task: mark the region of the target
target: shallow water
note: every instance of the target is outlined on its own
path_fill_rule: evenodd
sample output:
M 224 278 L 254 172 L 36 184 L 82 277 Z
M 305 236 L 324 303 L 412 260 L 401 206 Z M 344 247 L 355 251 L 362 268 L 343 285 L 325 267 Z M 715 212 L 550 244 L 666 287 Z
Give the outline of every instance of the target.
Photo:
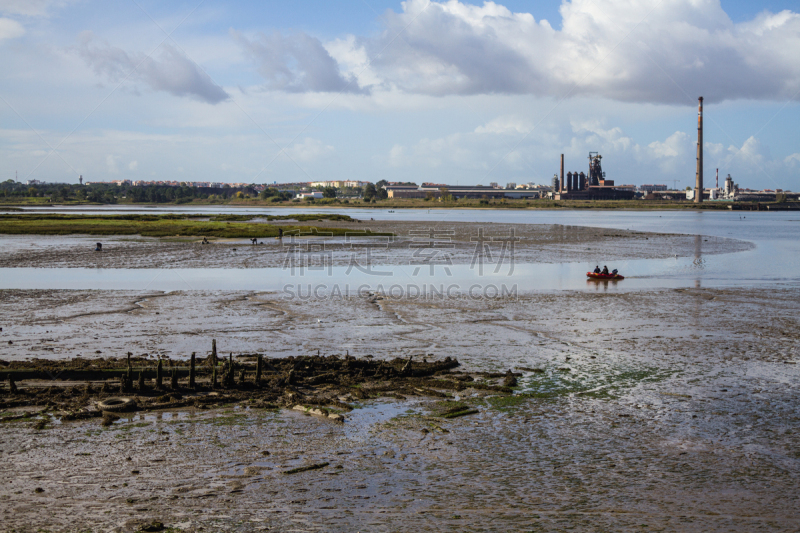
M 360 290 L 389 290 L 393 285 L 395 293 L 448 292 L 467 295 L 471 289 L 490 295 L 494 289 L 521 292 L 547 290 L 621 291 L 660 288 L 701 287 L 747 287 L 766 284 L 792 284 L 800 282 L 800 213 L 670 211 L 532 211 L 433 209 L 428 210 L 314 209 L 314 212 L 340 213 L 364 220 L 430 221 L 439 225 L 451 222 L 550 224 L 626 229 L 651 232 L 697 235 L 694 255 L 688 258 L 656 259 L 620 261 L 609 267 L 619 269 L 626 279 L 618 283 L 587 282 L 584 273 L 594 267 L 591 263 L 525 264 L 516 263 L 512 273 L 506 268 L 496 275 L 489 266 L 480 275 L 476 266 L 452 265 L 449 276 L 439 268 L 431 276 L 407 266 L 391 266 L 380 269 L 388 276 L 377 276 L 342 267 L 294 272 L 278 268 L 229 270 L 213 268 L 161 270 L 148 272 L 135 269 L 0 269 L 0 288 L 73 289 L 87 288 L 181 290 L 249 290 L 288 291 L 296 294 L 308 291 L 309 284 L 323 296 L 336 292 L 353 294 Z M 192 208 L 161 207 L 150 208 L 107 207 L 86 211 L 73 208 L 25 209 L 31 211 L 103 213 L 202 213 L 287 214 L 286 209 L 212 207 Z M 754 243 L 755 249 L 734 254 L 714 255 L 704 254 L 703 236 L 734 238 Z M 19 237 L 0 237 L 0 251 L 12 251 L 21 246 Z M 54 245 L 78 240 L 95 241 L 88 237 L 57 237 L 49 242 Z

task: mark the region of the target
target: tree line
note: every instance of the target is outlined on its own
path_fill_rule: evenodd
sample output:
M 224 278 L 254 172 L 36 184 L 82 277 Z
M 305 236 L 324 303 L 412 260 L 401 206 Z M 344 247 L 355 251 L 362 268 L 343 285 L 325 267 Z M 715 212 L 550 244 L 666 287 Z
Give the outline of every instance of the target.
M 282 202 L 292 200 L 296 191 L 285 190 L 269 187 L 259 191 L 253 186 L 235 188 L 226 185 L 222 187 L 193 187 L 186 185 L 176 186 L 160 185 L 144 186 L 105 184 L 88 184 L 84 185 L 72 184 L 45 183 L 29 185 L 10 180 L 0 182 L 0 199 L 21 201 L 26 198 L 42 199 L 41 202 L 86 202 L 107 204 L 126 203 L 189 203 L 195 200 L 225 201 L 235 198 L 257 198 L 274 202 Z M 362 188 L 338 189 L 334 187 L 326 187 L 322 189 L 323 199 L 333 199 L 347 197 L 361 197 L 366 202 L 373 202 L 387 198 L 386 181 L 382 180 L 375 184 L 369 183 Z

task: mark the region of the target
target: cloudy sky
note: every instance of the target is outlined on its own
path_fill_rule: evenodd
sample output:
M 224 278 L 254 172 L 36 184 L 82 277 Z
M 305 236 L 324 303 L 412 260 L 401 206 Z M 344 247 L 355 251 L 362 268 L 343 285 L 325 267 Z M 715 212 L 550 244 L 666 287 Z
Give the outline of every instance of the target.
M 559 154 L 565 153 L 568 170 L 585 170 L 589 150 L 601 152 L 608 177 L 620 183 L 662 183 L 687 187 L 694 179 L 697 96 L 705 96 L 705 176 L 731 174 L 742 187 L 800 190 L 800 15 L 796 0 L 509 0 L 504 2 L 355 0 L 317 1 L 0 0 L 0 177 L 65 182 L 123 179 L 164 179 L 262 183 L 338 179 L 425 181 L 467 184 L 549 182 L 558 167 Z

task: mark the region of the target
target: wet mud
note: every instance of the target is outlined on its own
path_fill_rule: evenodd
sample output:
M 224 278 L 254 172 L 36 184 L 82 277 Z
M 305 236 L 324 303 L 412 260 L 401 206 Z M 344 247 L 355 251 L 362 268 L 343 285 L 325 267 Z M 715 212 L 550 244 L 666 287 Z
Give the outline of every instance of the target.
M 759 289 L 691 289 L 609 293 L 566 292 L 521 294 L 516 298 L 415 300 L 387 297 L 296 300 L 281 294 L 245 292 L 0 291 L 0 374 L 61 370 L 127 373 L 127 352 L 133 352 L 131 390 L 121 394 L 119 376 L 90 380 L 92 393 L 64 376 L 34 375 L 3 386 L 0 431 L 0 520 L 7 531 L 140 531 L 158 524 L 173 531 L 758 531 L 796 531 L 800 526 L 797 497 L 800 492 L 800 287 L 778 286 Z M 121 396 L 135 399 L 138 411 L 101 412 L 97 402 Z M 218 347 L 218 388 L 210 388 L 207 365 L 213 337 Z M 247 370 L 224 389 L 222 365 L 232 354 L 236 370 Z M 186 372 L 196 351 L 196 388 L 190 389 Z M 261 387 L 254 384 L 258 354 L 263 358 Z M 162 390 L 154 390 L 158 360 L 162 360 Z M 411 371 L 431 374 L 402 376 L 411 355 Z M 138 369 L 144 370 L 144 390 L 138 390 Z M 178 372 L 176 391 L 171 386 L 172 369 Z M 449 359 L 459 367 L 435 368 Z
M 26 412 L 58 417 L 62 421 L 107 417 L 108 413 L 151 411 L 188 407 L 206 409 L 225 404 L 243 404 L 251 407 L 274 408 L 285 407 L 343 422 L 346 417 L 340 413 L 352 411 L 354 407 L 347 403 L 386 397 L 401 399 L 411 396 L 453 397 L 448 391 L 480 390 L 495 394 L 511 394 L 516 383 L 515 373 L 510 370 L 504 374 L 481 372 L 469 374 L 455 371 L 459 364 L 456 359 L 428 360 L 433 354 L 390 360 L 377 360 L 370 355 L 360 359 L 347 355 L 265 358 L 258 354 L 230 354 L 227 359 L 217 357 L 215 342 L 212 354 L 200 363 L 192 354 L 188 365 L 161 358 L 155 364 L 145 357 L 57 360 L 0 361 L 0 377 L 6 384 L 0 391 L 0 409 L 25 408 Z M 0 422 L 16 420 L 26 414 L 0 417 Z M 461 413 L 451 410 L 441 415 L 447 417 Z
M 2 236 L 4 254 L 0 258 L 0 268 L 32 267 L 41 268 L 265 268 L 286 266 L 287 256 L 294 254 L 295 260 L 324 261 L 326 266 L 350 266 L 354 261 L 361 265 L 408 265 L 424 263 L 471 264 L 476 253 L 513 255 L 519 263 L 555 263 L 584 261 L 587 256 L 602 257 L 606 263 L 624 259 L 645 259 L 694 256 L 696 249 L 695 236 L 559 225 L 444 223 L 389 221 L 361 221 L 364 230 L 395 233 L 396 237 L 327 237 L 324 228 L 350 228 L 354 222 L 318 221 L 319 233 L 298 238 L 262 239 L 254 246 L 249 239 L 210 239 L 211 244 L 203 246 L 201 238 L 142 238 L 122 237 Z M 741 240 L 703 236 L 703 254 L 728 253 L 753 249 L 753 244 Z M 97 240 L 103 241 L 103 251 L 98 253 L 93 250 Z

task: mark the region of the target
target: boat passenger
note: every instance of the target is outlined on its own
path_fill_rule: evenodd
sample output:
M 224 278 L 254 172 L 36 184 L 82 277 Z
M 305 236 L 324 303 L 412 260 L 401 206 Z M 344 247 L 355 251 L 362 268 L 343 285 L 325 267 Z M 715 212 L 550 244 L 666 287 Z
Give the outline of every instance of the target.
M 601 272 L 604 275 L 608 275 L 609 273 L 608 267 L 604 265 L 604 266 Z
M 597 265 L 594 270 L 593 272 L 596 274 L 599 274 L 601 271 L 599 267 L 599 265 Z

